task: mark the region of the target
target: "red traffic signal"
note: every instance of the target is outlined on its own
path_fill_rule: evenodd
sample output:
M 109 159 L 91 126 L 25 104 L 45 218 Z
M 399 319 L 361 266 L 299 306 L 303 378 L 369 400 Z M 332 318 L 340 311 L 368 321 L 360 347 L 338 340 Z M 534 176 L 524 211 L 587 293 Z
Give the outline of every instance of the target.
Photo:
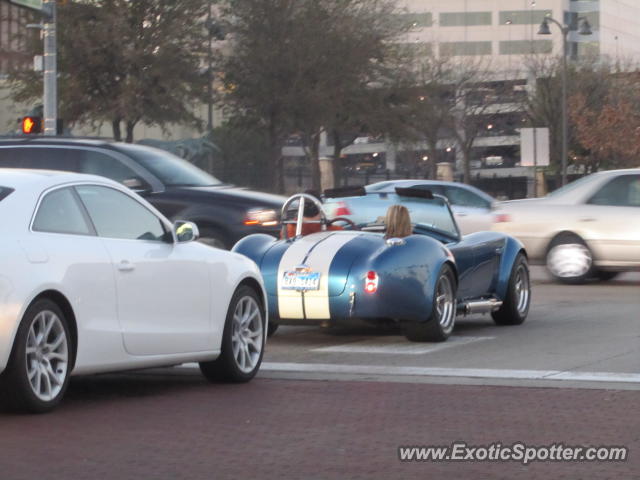
M 23 134 L 38 134 L 42 133 L 42 121 L 41 117 L 25 116 L 22 121 L 22 130 Z

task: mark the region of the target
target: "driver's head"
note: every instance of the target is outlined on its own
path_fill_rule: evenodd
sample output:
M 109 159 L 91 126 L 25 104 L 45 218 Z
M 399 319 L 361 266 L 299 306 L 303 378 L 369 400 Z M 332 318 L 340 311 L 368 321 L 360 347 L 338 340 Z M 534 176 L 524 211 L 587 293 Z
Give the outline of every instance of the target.
M 385 220 L 386 229 L 385 238 L 402 238 L 412 234 L 412 227 L 409 212 L 406 207 L 399 205 L 393 205 L 388 208 Z

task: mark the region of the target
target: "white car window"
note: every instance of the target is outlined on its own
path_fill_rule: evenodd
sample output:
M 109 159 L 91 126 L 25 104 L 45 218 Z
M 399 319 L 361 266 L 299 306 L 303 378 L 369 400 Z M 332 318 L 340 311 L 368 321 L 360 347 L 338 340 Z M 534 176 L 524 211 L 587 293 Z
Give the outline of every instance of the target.
M 588 202 L 589 204 L 613 206 L 640 206 L 640 175 L 621 175 L 611 180 L 598 190 L 591 198 Z
M 85 219 L 80 206 L 77 201 L 71 188 L 62 188 L 49 193 L 44 197 L 39 206 L 33 225 L 33 230 L 41 232 L 89 235 L 91 234 L 91 230 Z
M 76 189 L 88 211 L 99 236 L 107 238 L 153 241 L 163 241 L 168 240 L 167 232 L 159 218 L 141 204 L 127 195 L 114 189 L 100 186 L 78 186 Z

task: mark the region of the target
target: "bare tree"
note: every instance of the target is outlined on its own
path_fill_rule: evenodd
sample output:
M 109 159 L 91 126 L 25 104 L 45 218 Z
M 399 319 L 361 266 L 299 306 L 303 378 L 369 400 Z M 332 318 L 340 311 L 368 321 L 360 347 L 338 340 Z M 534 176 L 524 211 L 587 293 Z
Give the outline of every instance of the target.
M 495 117 L 507 111 L 509 107 L 505 102 L 506 83 L 500 78 L 496 78 L 491 69 L 491 65 L 488 60 L 471 60 L 465 59 L 455 63 L 452 73 L 451 83 L 455 105 L 453 109 L 453 124 L 452 133 L 462 156 L 463 178 L 464 183 L 470 183 L 471 177 L 470 169 L 472 156 L 472 149 L 477 139 L 483 131 L 486 131 L 487 122 L 491 123 Z
M 557 57 L 539 56 L 530 56 L 526 63 L 531 88 L 529 94 L 525 99 L 524 108 L 532 127 L 548 127 L 550 131 L 550 169 L 558 178 L 561 172 L 562 130 L 562 118 L 561 77 L 562 59 Z M 569 99 L 579 95 L 586 104 L 599 108 L 604 104 L 611 87 L 611 76 L 612 68 L 610 64 L 599 59 L 586 58 L 579 62 L 569 62 L 567 74 L 568 94 Z M 582 158 L 586 152 L 585 148 L 575 135 L 575 119 L 579 118 L 574 110 L 580 105 L 575 102 L 569 102 L 569 154 L 568 165 L 574 164 L 574 158 Z

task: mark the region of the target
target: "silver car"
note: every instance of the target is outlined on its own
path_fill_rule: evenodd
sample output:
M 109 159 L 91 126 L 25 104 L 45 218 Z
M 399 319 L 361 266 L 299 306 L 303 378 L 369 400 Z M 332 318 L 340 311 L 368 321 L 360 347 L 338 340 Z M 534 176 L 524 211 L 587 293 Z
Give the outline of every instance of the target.
M 457 223 L 463 235 L 479 231 L 490 230 L 493 218 L 491 209 L 495 199 L 478 189 L 469 185 L 459 183 L 428 180 L 393 180 L 375 183 L 365 187 L 366 195 L 340 198 L 326 198 L 323 207 L 328 218 L 345 217 L 357 224 L 368 222 L 380 212 L 384 212 L 389 205 L 396 204 L 402 204 L 408 208 L 413 222 L 428 222 L 429 218 L 422 218 L 421 202 L 409 197 L 401 197 L 396 194 L 395 187 L 406 188 L 410 187 L 429 190 L 433 193 L 445 196 L 449 201 Z
M 620 272 L 640 268 L 640 168 L 598 172 L 571 183 L 543 198 L 504 202 L 496 205 L 494 230 L 510 234 L 518 238 L 525 246 L 532 263 L 543 263 L 557 280 L 567 283 L 581 283 L 591 278 L 611 279 Z

